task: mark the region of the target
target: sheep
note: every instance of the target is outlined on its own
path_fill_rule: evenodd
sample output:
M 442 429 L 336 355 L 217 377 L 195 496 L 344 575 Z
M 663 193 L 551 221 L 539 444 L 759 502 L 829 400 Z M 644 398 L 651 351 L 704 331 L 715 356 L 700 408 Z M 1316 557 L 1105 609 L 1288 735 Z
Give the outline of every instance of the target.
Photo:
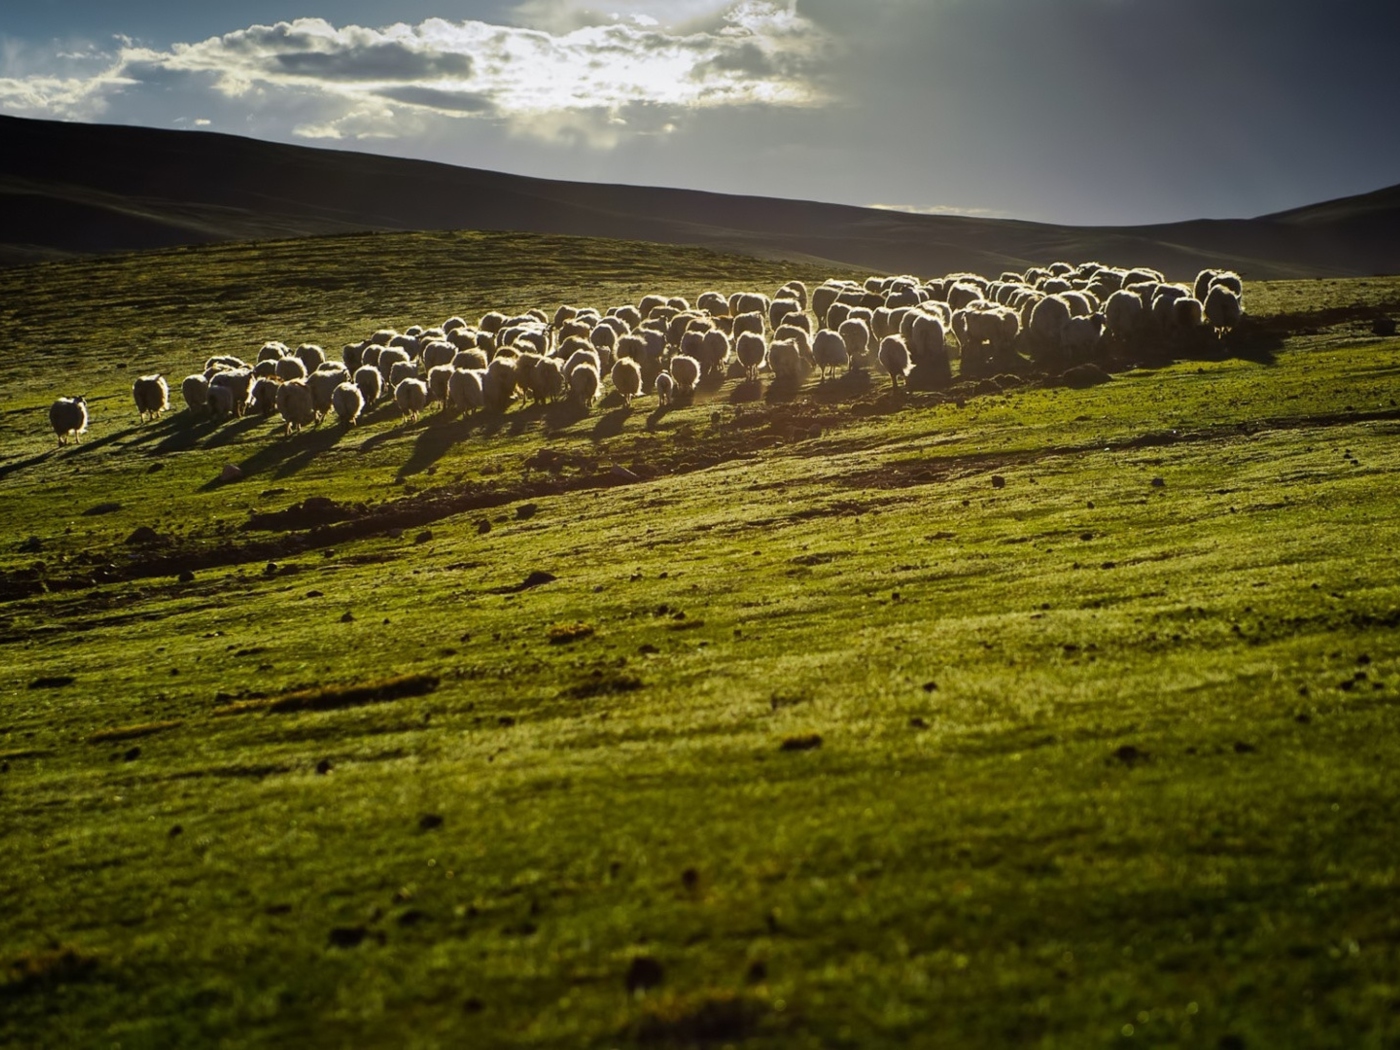
M 649 294 L 640 300 L 638 306 L 638 312 L 643 319 L 649 318 L 654 310 L 665 307 L 666 301 L 666 297 L 654 294 Z
M 705 291 L 697 298 L 696 305 L 697 309 L 704 311 L 712 315 L 728 315 L 728 298 L 716 291 Z
M 321 346 L 314 344 L 301 344 L 296 350 L 294 356 L 302 362 L 308 373 L 314 372 L 319 367 L 326 362 L 326 354 Z
M 377 368 L 371 365 L 365 364 L 355 371 L 353 380 L 362 393 L 366 409 L 371 408 L 377 403 L 381 395 L 383 387 L 382 377 Z
M 450 404 L 464 414 L 471 411 L 481 409 L 484 405 L 482 381 L 486 369 L 454 368 L 448 384 L 448 399 Z
M 554 357 L 545 357 L 537 360 L 528 375 L 525 384 L 532 399 L 537 402 L 549 401 L 553 402 L 563 395 L 566 385 L 563 363 Z
M 159 419 L 161 413 L 168 409 L 168 386 L 162 375 L 155 374 L 138 377 L 133 385 L 132 392 L 141 422 L 146 422 L 148 417 L 152 421 Z
M 1179 299 L 1190 297 L 1190 290 L 1180 285 L 1163 285 L 1157 289 L 1151 300 L 1150 311 L 1153 320 L 1159 328 L 1165 330 L 1171 326 L 1174 309 L 1172 304 Z
M 275 378 L 259 377 L 254 382 L 249 393 L 249 406 L 260 415 L 264 417 L 270 416 L 277 409 L 277 394 L 281 384 Z
M 692 394 L 701 376 L 701 365 L 695 358 L 684 355 L 678 355 L 672 358 L 669 371 L 673 379 L 676 393 L 683 396 Z
M 375 363 L 381 374 L 383 381 L 390 386 L 393 387 L 392 370 L 396 364 L 411 361 L 407 351 L 399 347 L 385 347 L 380 352 Z
M 618 358 L 611 371 L 610 377 L 614 387 L 622 397 L 625 406 L 630 407 L 633 398 L 642 392 L 642 374 L 639 365 L 633 360 L 629 358 Z
M 428 386 L 419 378 L 405 378 L 394 387 L 394 399 L 402 414 L 411 423 L 417 423 L 420 415 L 428 401 Z
M 849 319 L 852 305 L 838 300 L 829 306 L 824 316 L 823 326 L 838 331 L 844 322 Z
M 207 413 L 209 396 L 209 381 L 200 373 L 195 373 L 186 377 L 181 383 L 181 393 L 191 415 Z
M 405 333 L 392 338 L 388 344 L 389 348 L 398 348 L 403 350 L 412 358 L 418 358 L 421 353 L 421 342 L 417 336 L 411 335 Z
M 654 389 L 661 406 L 670 406 L 674 400 L 676 384 L 673 377 L 667 372 L 662 371 L 655 378 Z
M 950 308 L 955 311 L 983 298 L 983 290 L 973 283 L 960 282 L 949 287 L 947 294 L 943 297 L 943 301 L 947 302 Z
M 220 371 L 240 370 L 249 368 L 246 362 L 232 355 L 216 355 L 206 360 L 204 370 L 206 378 L 212 378 L 213 374 Z
M 314 407 L 311 392 L 305 380 L 294 380 L 283 384 L 277 390 L 277 409 L 284 421 L 284 435 L 290 435 L 318 420 Z
M 440 326 L 444 333 L 449 334 L 454 331 L 460 329 L 464 329 L 468 327 L 467 322 L 462 317 L 454 315 L 443 322 Z
M 460 350 L 477 347 L 480 333 L 469 327 L 451 329 L 445 335 L 445 340 L 453 345 L 456 349 Z
M 783 327 L 794 327 L 802 329 L 810 336 L 813 328 L 810 316 L 805 313 L 790 313 L 785 317 Z
M 776 383 L 797 383 L 802 379 L 803 363 L 797 345 L 791 341 L 781 340 L 771 343 L 768 353 L 768 366 L 774 377 Z
M 613 316 L 624 322 L 630 331 L 637 329 L 641 324 L 643 320 L 642 312 L 636 307 L 629 304 L 625 304 L 611 308 L 608 312 L 608 316 Z
M 828 377 L 829 372 L 833 378 L 836 370 L 849 366 L 849 355 L 845 342 L 838 332 L 825 328 L 818 331 L 813 341 L 812 350 L 815 363 L 820 371 L 821 378 L 824 382 Z
M 88 414 L 84 395 L 76 395 L 69 397 L 60 397 L 50 406 L 49 419 L 60 446 L 67 445 L 70 435 L 76 444 L 81 442 L 81 435 L 85 432 L 88 422 Z
M 249 399 L 253 378 L 252 371 L 247 368 L 218 372 L 210 378 L 211 396 L 213 390 L 217 388 L 229 390 L 230 396 L 228 400 L 228 411 L 224 414 L 231 414 L 239 417 L 243 417 Z
M 275 362 L 275 376 L 283 382 L 287 382 L 298 379 L 305 379 L 309 371 L 301 359 L 294 356 L 282 357 Z
M 207 404 L 211 416 L 217 419 L 229 418 L 235 415 L 234 393 L 229 387 L 210 385 L 208 392 Z
M 909 351 L 903 339 L 897 335 L 891 335 L 884 338 L 880 344 L 877 357 L 881 366 L 890 376 L 894 390 L 899 391 L 898 377 L 907 376 L 911 368 L 911 361 Z
M 734 347 L 737 359 L 750 380 L 756 379 L 758 371 L 767 356 L 767 345 L 762 333 L 746 331 L 736 337 Z
M 1203 306 L 1206 320 L 1215 331 L 1217 336 L 1221 336 L 1237 327 L 1243 315 L 1243 310 L 1240 297 L 1227 284 L 1217 283 L 1210 286 Z
M 769 326 L 774 329 L 781 326 L 785 318 L 791 314 L 802 314 L 802 306 L 794 299 L 785 299 L 779 298 L 771 301 L 768 311 Z
M 481 317 L 476 327 L 480 330 L 494 335 L 508 320 L 505 314 L 498 311 L 489 311 Z
M 396 388 L 399 383 L 410 378 L 421 379 L 422 375 L 420 368 L 420 362 L 416 360 L 408 360 L 406 361 L 394 361 L 389 371 L 388 382 L 388 388 Z
M 601 359 L 596 351 L 592 349 L 579 349 L 570 355 L 564 365 L 563 370 L 566 379 L 575 368 L 585 365 L 591 366 L 596 374 L 601 375 L 602 367 Z
M 691 354 L 700 362 L 704 374 L 725 373 L 732 356 L 730 339 L 724 332 L 717 329 L 703 333 L 698 353 Z
M 489 362 L 488 358 L 485 352 L 473 346 L 472 348 L 459 350 L 454 356 L 451 363 L 455 369 L 485 370 Z
M 384 348 L 378 344 L 370 343 L 365 348 L 361 357 L 361 366 L 369 366 L 377 369 L 380 355 Z
M 488 412 L 500 414 L 505 412 L 514 396 L 516 385 L 516 363 L 514 357 L 498 356 L 490 362 L 483 379 L 483 406 Z
M 1129 290 L 1121 289 L 1111 294 L 1103 306 L 1109 334 L 1120 340 L 1131 338 L 1141 328 L 1145 310 L 1141 297 Z
M 767 296 L 757 293 L 735 293 L 729 297 L 729 314 L 736 317 L 744 313 L 756 312 L 762 315 L 767 314 L 769 307 L 769 300 Z
M 276 379 L 276 362 L 268 360 L 257 362 L 253 369 L 254 378 L 265 378 Z
M 440 402 L 440 410 L 445 410 L 449 407 L 448 394 L 448 386 L 454 370 L 452 364 L 442 364 L 429 369 L 427 376 L 427 383 L 431 401 Z
M 260 348 L 256 358 L 256 362 L 269 361 L 275 361 L 289 353 L 288 347 L 280 341 L 269 341 Z
M 426 344 L 423 349 L 422 358 L 424 366 L 430 373 L 433 368 L 445 365 L 451 365 L 458 351 L 457 347 L 445 340 L 435 340 Z
M 318 419 L 325 417 L 332 409 L 333 393 L 337 386 L 350 381 L 350 376 L 337 364 L 334 368 L 319 368 L 310 375 L 306 381 L 312 396 L 314 408 Z
M 1086 317 L 1082 316 L 1071 317 L 1066 323 L 1061 332 L 1061 346 L 1070 361 L 1081 361 L 1090 360 L 1094 356 L 1104 331 L 1106 319 L 1102 313 L 1095 313 Z
M 344 382 L 334 388 L 332 392 L 331 405 L 341 425 L 354 426 L 364 407 L 364 398 L 358 386 L 352 382 Z
M 795 279 L 786 283 L 783 287 L 779 289 L 776 298 L 785 298 L 792 299 L 798 302 L 801 309 L 805 311 L 808 301 L 808 290 L 804 282 Z
M 1035 303 L 1030 311 L 1028 330 L 1034 356 L 1053 356 L 1062 350 L 1062 332 L 1072 315 L 1070 306 L 1061 296 L 1049 295 Z
M 777 328 L 774 333 L 774 339 L 792 341 L 798 346 L 800 354 L 805 362 L 809 364 L 814 364 L 811 346 L 811 337 L 806 329 L 790 324 L 785 323 Z
M 1190 335 L 1204 324 L 1204 304 L 1199 300 L 1192 297 L 1185 297 L 1177 299 L 1173 304 L 1172 325 L 1179 333 Z
M 852 370 L 864 368 L 870 341 L 870 332 L 866 322 L 860 319 L 852 318 L 841 323 L 837 330 L 845 344 L 849 358 L 849 366 Z
M 737 341 L 742 334 L 751 333 L 756 334 L 762 337 L 766 332 L 764 319 L 762 314 L 757 312 L 735 315 L 730 337 Z
M 566 373 L 570 399 L 576 402 L 587 411 L 597 399 L 601 384 L 598 369 L 590 362 L 581 362 Z

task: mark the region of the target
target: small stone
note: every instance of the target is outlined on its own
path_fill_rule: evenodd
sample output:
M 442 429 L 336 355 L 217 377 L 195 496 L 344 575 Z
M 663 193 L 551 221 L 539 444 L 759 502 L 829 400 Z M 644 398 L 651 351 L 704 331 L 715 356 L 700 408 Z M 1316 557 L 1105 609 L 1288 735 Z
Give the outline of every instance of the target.
M 479 534 L 486 534 L 490 532 L 492 528 L 491 522 L 485 518 L 480 518 L 477 523 L 477 529 Z
M 1006 485 L 1006 479 L 1000 475 L 991 475 L 991 481 L 992 487 L 996 489 L 1003 489 Z
M 1253 745 L 1243 741 L 1238 741 L 1233 744 L 1233 749 L 1236 754 L 1242 754 L 1255 753 L 1258 749 Z
M 516 520 L 528 520 L 534 517 L 537 513 L 539 508 L 535 503 L 525 503 L 517 507 L 515 513 Z
M 315 770 L 317 775 L 326 775 L 331 772 L 333 767 L 330 759 L 322 759 L 316 765 Z
M 141 747 L 132 747 L 125 752 L 123 756 L 123 761 L 128 762 L 134 761 L 141 756 Z
M 236 481 L 242 479 L 244 475 L 242 469 L 235 465 L 230 463 L 223 466 L 220 475 L 220 480 L 225 483 Z
M 340 619 L 340 622 L 345 623 L 349 623 L 354 622 L 355 618 L 352 612 L 347 610 Z
M 322 597 L 325 595 L 319 590 L 311 590 L 306 593 L 306 598 L 311 599 Z
M 276 574 L 278 570 L 278 566 L 275 562 L 269 561 L 264 567 L 263 574 L 267 576 L 271 576 Z
M 910 728 L 918 730 L 924 730 L 929 728 L 929 723 L 923 718 L 919 716 L 910 717 L 908 724 Z
M 938 690 L 938 684 L 934 681 L 925 682 L 922 687 L 923 691 L 927 693 L 931 693 Z
M 185 570 L 179 573 L 178 578 L 179 582 L 184 583 L 189 583 L 194 581 L 195 577 L 193 572 L 189 570 Z
M 329 945 L 337 948 L 348 949 L 357 947 L 364 941 L 368 931 L 363 925 L 355 927 L 336 927 L 331 930 L 329 936 Z
M 434 813 L 423 814 L 419 821 L 419 829 L 425 831 L 434 830 L 439 828 L 444 824 L 444 819 L 441 815 Z
M 184 830 L 182 825 L 176 824 L 169 829 L 168 833 L 168 837 L 175 838 L 183 834 Z
M 434 535 L 431 530 L 425 530 L 415 535 L 414 542 L 417 546 L 433 541 Z
M 1165 487 L 1165 480 L 1160 477 L 1153 477 L 1150 483 L 1152 487 L 1157 488 Z

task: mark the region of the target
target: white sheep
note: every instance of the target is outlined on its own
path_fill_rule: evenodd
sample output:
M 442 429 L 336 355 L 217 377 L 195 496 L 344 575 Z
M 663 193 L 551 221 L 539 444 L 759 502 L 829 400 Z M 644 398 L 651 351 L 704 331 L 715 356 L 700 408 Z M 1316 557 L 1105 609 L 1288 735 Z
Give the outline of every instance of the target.
M 188 376 L 182 381 L 181 388 L 182 396 L 191 415 L 206 414 L 208 409 L 209 382 L 202 373 L 195 373 Z
M 732 357 L 730 338 L 721 330 L 715 329 L 703 333 L 698 354 L 692 354 L 701 364 L 704 374 L 717 373 L 724 374 Z
M 613 366 L 610 376 L 613 386 L 622 397 L 625 406 L 630 407 L 632 400 L 642 391 L 642 372 L 637 362 L 629 358 L 619 357 Z
M 233 390 L 226 386 L 218 385 L 211 385 L 208 390 L 207 403 L 211 416 L 217 419 L 224 419 L 236 415 L 235 396 Z
M 670 406 L 675 398 L 676 386 L 674 378 L 667 372 L 663 371 L 658 374 L 654 383 L 654 388 L 660 406 Z
M 768 368 L 773 373 L 776 383 L 795 383 L 801 381 L 803 374 L 803 363 L 798 346 L 793 341 L 779 340 L 772 343 L 768 350 Z
M 289 350 L 285 343 L 278 341 L 269 341 L 260 348 L 256 360 L 260 362 L 267 361 L 275 361 L 288 354 Z
M 422 353 L 422 358 L 424 366 L 430 373 L 433 368 L 445 365 L 451 365 L 459 349 L 455 345 L 445 340 L 433 340 L 424 346 Z
M 516 387 L 516 360 L 511 357 L 498 355 L 490 362 L 483 380 L 483 394 L 484 408 L 489 412 L 497 414 L 505 412 L 514 396 Z
M 557 357 L 545 357 L 538 359 L 530 370 L 524 383 L 531 398 L 536 402 L 552 402 L 558 400 L 564 393 L 566 385 L 563 363 Z
M 388 388 L 397 388 L 398 384 L 407 379 L 422 379 L 422 374 L 419 360 L 394 361 L 389 369 L 388 382 Z
M 893 387 L 896 391 L 899 389 L 898 378 L 908 375 L 911 368 L 911 362 L 909 350 L 902 338 L 897 335 L 891 335 L 884 338 L 880 344 L 877 357 L 882 368 L 890 375 Z
M 584 365 L 588 365 L 593 368 L 595 375 L 601 375 L 602 367 L 601 360 L 596 350 L 591 348 L 575 350 L 564 363 L 563 370 L 566 379 L 570 376 L 573 370 Z
M 586 410 L 590 408 L 597 399 L 601 384 L 598 370 L 592 363 L 582 362 L 566 373 L 570 398 Z
M 274 373 L 279 380 L 286 382 L 298 379 L 305 379 L 309 372 L 302 360 L 294 356 L 279 358 L 274 364 Z
M 334 389 L 343 383 L 349 382 L 351 378 L 339 364 L 319 368 L 308 376 L 306 383 L 312 395 L 313 403 L 318 419 L 323 418 L 331 412 Z
M 428 403 L 428 389 L 426 383 L 416 378 L 405 378 L 394 387 L 394 399 L 403 416 L 413 423 L 418 422 L 420 414 Z
M 255 378 L 276 378 L 276 362 L 268 360 L 258 362 L 254 365 L 253 372 Z
M 449 407 L 448 392 L 448 387 L 454 368 L 450 363 L 436 366 L 428 370 L 427 381 L 431 401 L 440 402 L 440 411 L 444 411 Z
M 849 365 L 849 354 L 845 342 L 838 332 L 825 328 L 818 331 L 813 341 L 812 350 L 814 360 L 824 382 L 829 376 L 834 377 L 836 371 Z
M 364 397 L 358 386 L 352 382 L 346 382 L 339 385 L 332 391 L 331 405 L 340 423 L 354 426 L 364 407 Z
M 148 417 L 152 421 L 159 419 L 162 412 L 168 409 L 168 387 L 164 378 L 159 373 L 138 377 L 133 385 L 132 392 L 141 422 L 146 422 Z
M 276 411 L 277 392 L 281 384 L 274 378 L 260 377 L 255 379 L 249 393 L 249 405 L 252 410 L 265 417 L 269 416 Z
M 482 408 L 484 404 L 482 385 L 485 369 L 454 369 L 448 385 L 448 399 L 452 406 L 464 414 Z
M 1206 320 L 1219 336 L 1223 335 L 1238 326 L 1243 315 L 1243 309 L 1240 297 L 1224 283 L 1216 283 L 1211 285 L 1203 305 Z
M 88 415 L 85 398 L 79 395 L 69 397 L 60 397 L 50 406 L 49 419 L 60 446 L 67 445 L 70 435 L 76 443 L 81 443 L 81 435 L 85 432 L 88 422 Z
M 295 357 L 299 359 L 305 367 L 309 375 L 326 362 L 327 358 L 323 348 L 315 344 L 302 344 L 295 350 Z
M 1071 360 L 1081 361 L 1091 359 L 1098 347 L 1105 327 L 1105 316 L 1099 312 L 1086 317 L 1082 316 L 1070 317 L 1061 332 L 1061 347 Z
M 1062 346 L 1062 332 L 1072 315 L 1070 306 L 1064 298 L 1054 295 L 1049 295 L 1035 303 L 1030 312 L 1029 319 L 1029 334 L 1037 349 L 1043 353 L 1058 352 Z
M 366 364 L 355 371 L 353 379 L 363 396 L 366 408 L 371 408 L 379 401 L 383 388 L 383 381 L 381 375 L 376 367 Z
M 379 353 L 374 363 L 379 370 L 383 381 L 391 388 L 394 384 L 392 377 L 393 368 L 398 364 L 409 362 L 410 357 L 407 351 L 400 347 L 384 347 Z
M 871 337 L 869 328 L 864 320 L 857 318 L 849 318 L 842 322 L 837 330 L 845 344 L 849 359 L 849 368 L 854 369 L 865 368 Z
M 295 380 L 282 384 L 277 391 L 277 409 L 284 421 L 284 434 L 289 435 L 318 420 L 314 407 L 311 392 L 305 380 Z
M 787 299 L 780 298 L 770 301 L 768 312 L 769 326 L 774 329 L 781 326 L 788 315 L 802 313 L 802 305 L 794 299 Z
M 736 356 L 748 379 L 752 380 L 757 378 L 757 374 L 767 355 L 767 346 L 762 332 L 745 331 L 736 337 L 734 344 Z
M 455 354 L 451 362 L 454 368 L 462 369 L 483 370 L 487 368 L 489 360 L 485 352 L 478 348 L 473 347 L 468 349 L 462 349 Z
M 1120 340 L 1128 339 L 1135 335 L 1141 327 L 1145 310 L 1141 297 L 1130 290 L 1121 289 L 1112 293 L 1104 304 L 1104 313 L 1109 334 Z
M 699 362 L 694 358 L 684 355 L 677 355 L 671 359 L 669 371 L 674 381 L 675 392 L 682 396 L 692 394 L 701 376 L 701 367 Z
M 254 376 L 250 369 L 244 368 L 216 372 L 210 379 L 211 398 L 215 389 L 225 389 L 229 391 L 226 410 L 221 397 L 220 410 L 221 414 L 243 417 L 249 400 Z

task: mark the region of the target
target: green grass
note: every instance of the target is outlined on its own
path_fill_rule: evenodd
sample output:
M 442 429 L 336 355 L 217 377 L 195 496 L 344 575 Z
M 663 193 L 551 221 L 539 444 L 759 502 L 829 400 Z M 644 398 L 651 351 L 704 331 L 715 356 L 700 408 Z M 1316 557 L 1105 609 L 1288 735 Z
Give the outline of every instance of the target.
M 0 272 L 11 357 L 43 364 L 9 373 L 0 430 L 0 586 L 0 1045 L 694 1046 L 1393 1047 L 1400 1033 L 1400 916 L 1395 912 L 1400 592 L 1395 576 L 1400 341 L 1370 338 L 1367 315 L 1400 297 L 1400 280 L 1251 286 L 1248 301 L 1282 343 L 1267 364 L 1229 357 L 1132 372 L 1090 391 L 1035 387 L 965 400 L 807 389 L 794 400 L 732 401 L 733 383 L 664 417 L 604 405 L 582 420 L 513 410 L 502 423 L 376 418 L 361 430 L 280 437 L 270 422 L 191 427 L 180 414 L 138 427 L 127 390 L 140 370 L 180 377 L 215 352 L 251 353 L 266 338 L 339 344 L 374 327 L 563 301 L 609 305 L 648 291 L 771 290 L 801 269 L 686 250 L 504 235 L 387 235 L 195 250 Z M 48 401 L 68 390 L 91 396 L 93 427 L 84 445 L 56 451 L 44 424 Z M 319 530 L 245 528 L 318 495 L 362 512 Z M 543 446 L 567 457 L 557 477 L 524 468 Z M 125 542 L 142 525 L 161 537 L 151 548 Z M 237 484 L 214 483 L 228 461 L 248 474 Z M 645 477 L 619 484 L 614 463 Z

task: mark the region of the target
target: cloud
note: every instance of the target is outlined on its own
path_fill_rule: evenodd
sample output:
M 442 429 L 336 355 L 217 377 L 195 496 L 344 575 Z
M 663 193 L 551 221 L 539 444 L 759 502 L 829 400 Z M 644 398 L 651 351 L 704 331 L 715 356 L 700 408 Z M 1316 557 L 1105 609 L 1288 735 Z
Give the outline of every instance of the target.
M 0 77 L 0 110 L 23 115 L 85 120 L 134 109 L 138 100 L 161 96 L 163 109 L 176 97 L 187 101 L 186 121 L 209 102 L 238 101 L 248 122 L 274 122 L 280 106 L 312 111 L 290 129 L 298 138 L 399 137 L 429 114 L 448 120 L 485 119 L 501 123 L 512 135 L 557 138 L 606 149 L 655 125 L 682 122 L 690 111 L 727 107 L 807 107 L 823 101 L 818 75 L 832 40 L 785 3 L 745 0 L 722 7 L 714 25 L 669 27 L 644 12 L 599 19 L 580 6 L 556 0 L 526 4 L 526 12 L 565 27 L 558 30 L 433 18 L 416 25 L 397 24 L 385 27 L 337 26 L 315 17 L 251 27 L 196 42 L 152 50 L 122 39 L 111 52 L 82 51 L 82 69 L 67 61 L 62 70 L 36 71 L 7 61 Z M 665 107 L 666 119 L 633 123 L 624 113 L 639 107 Z

